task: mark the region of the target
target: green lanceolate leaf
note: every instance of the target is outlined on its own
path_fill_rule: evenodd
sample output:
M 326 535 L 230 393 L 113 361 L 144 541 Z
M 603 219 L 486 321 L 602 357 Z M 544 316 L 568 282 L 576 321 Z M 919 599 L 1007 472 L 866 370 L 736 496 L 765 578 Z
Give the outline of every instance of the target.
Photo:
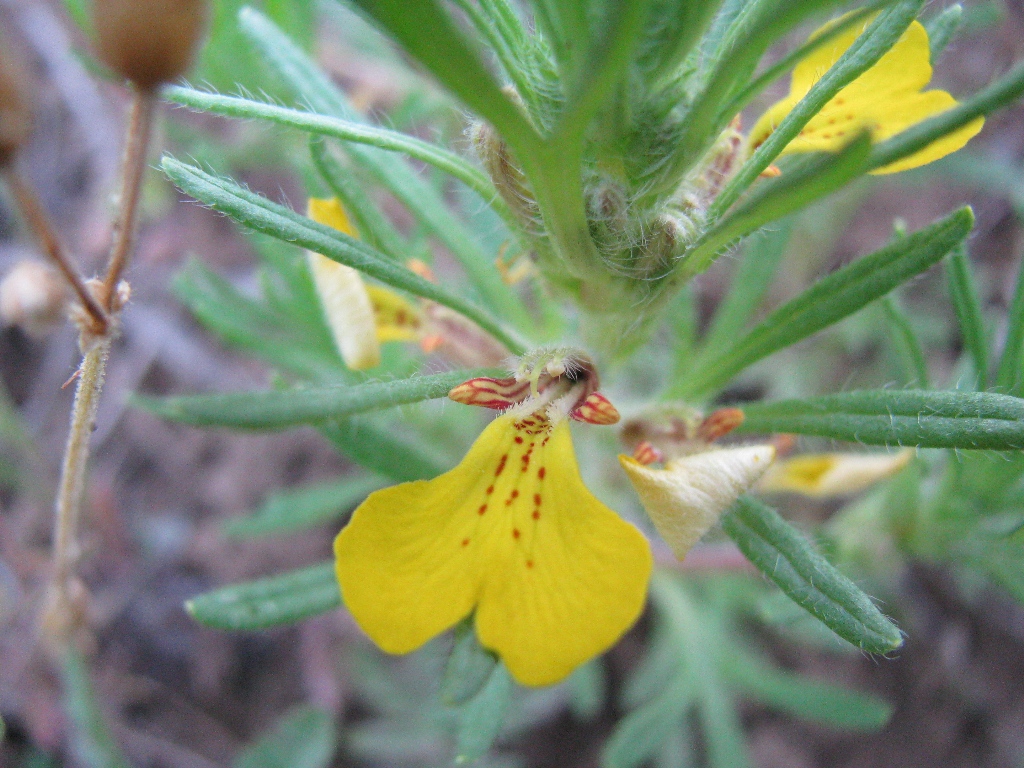
M 244 749 L 234 761 L 234 768 L 327 768 L 337 748 L 338 737 L 336 725 L 330 713 L 315 707 L 301 706 L 294 709 L 279 721 L 273 731 L 263 736 L 254 744 Z
M 979 390 L 987 389 L 989 351 L 987 338 L 980 300 L 968 259 L 966 245 L 962 244 L 954 250 L 951 258 L 946 261 L 947 282 L 954 309 L 958 320 L 963 344 L 972 361 L 976 378 L 975 387 Z
M 889 326 L 890 334 L 903 370 L 904 381 L 920 388 L 927 388 L 929 384 L 927 361 L 919 340 L 907 315 L 892 294 L 883 298 L 881 303 Z
M 885 726 L 892 714 L 892 706 L 877 697 L 781 670 L 739 647 L 731 647 L 727 653 L 729 661 L 722 668 L 724 675 L 743 692 L 771 707 L 802 718 L 834 727 L 860 731 L 876 731 Z
M 372 413 L 363 415 L 332 420 L 318 429 L 328 439 L 339 452 L 366 469 L 384 477 L 400 482 L 433 478 L 448 469 L 437 460 L 436 456 L 428 452 L 421 443 L 403 439 L 390 424 L 384 423 Z
M 870 149 L 870 137 L 864 132 L 837 153 L 814 153 L 791 162 L 781 176 L 758 185 L 744 203 L 725 217 L 707 233 L 681 262 L 678 280 L 683 282 L 706 269 L 725 246 L 768 223 L 806 207 L 815 201 L 836 191 L 864 172 Z
M 466 40 L 437 0 L 421 0 L 413 4 L 399 0 L 355 0 L 355 2 L 457 97 L 475 112 L 485 118 L 511 143 L 521 146 L 536 139 L 536 134 L 517 107 L 505 95 L 484 64 L 477 50 Z
M 505 285 L 494 267 L 493 258 L 486 253 L 474 234 L 452 215 L 441 194 L 416 173 L 402 158 L 394 153 L 370 146 L 346 143 L 346 152 L 412 212 L 415 218 L 452 252 L 481 296 L 496 313 L 520 327 L 527 327 L 530 321 L 524 306 L 509 286 Z M 316 63 L 266 16 L 253 8 L 245 7 L 238 14 L 239 28 L 259 50 L 264 61 L 269 64 L 294 93 L 298 101 L 318 114 L 331 115 L 349 121 L 366 123 L 364 116 L 354 109 L 346 97 Z
M 645 763 L 656 754 L 675 730 L 683 727 L 682 718 L 695 703 L 694 680 L 685 674 L 675 674 L 663 691 L 656 697 L 631 712 L 619 721 L 606 743 L 602 752 L 601 762 L 602 768 L 635 768 Z
M 303 424 L 315 424 L 359 413 L 445 397 L 452 388 L 473 377 L 496 373 L 491 368 L 457 371 L 385 382 L 317 388 L 300 388 L 276 391 L 240 392 L 209 395 L 137 399 L 142 406 L 164 418 L 200 426 L 218 426 L 249 429 L 280 428 Z
M 821 621 L 838 635 L 863 650 L 872 653 L 888 653 L 903 645 L 903 636 L 899 629 L 878 610 L 869 597 L 814 549 L 804 536 L 787 523 L 771 508 L 748 496 L 742 496 L 722 519 L 723 529 L 756 567 L 798 604 Z
M 932 17 L 924 23 L 928 36 L 929 42 L 931 63 L 934 65 L 948 45 L 958 33 L 963 22 L 963 7 L 959 3 L 945 9 Z
M 745 421 L 739 432 L 779 432 L 820 436 L 872 445 L 897 445 L 937 448 L 1020 450 L 1024 445 L 1024 400 L 1002 394 L 957 391 L 892 390 L 866 390 L 806 399 L 744 405 Z
M 441 701 L 450 706 L 462 706 L 479 694 L 491 677 L 498 662 L 496 655 L 480 645 L 471 619 L 467 619 L 457 626 L 454 633 L 454 643 L 446 664 L 441 683 Z
M 128 768 L 128 764 L 104 719 L 99 700 L 89 675 L 89 671 L 82 656 L 76 651 L 68 650 L 63 658 L 62 677 L 64 688 L 64 705 L 73 726 L 70 740 L 72 750 L 78 763 L 89 768 Z
M 200 623 L 213 628 L 232 631 L 256 630 L 296 622 L 341 607 L 342 601 L 332 562 L 326 562 L 305 568 L 270 577 L 229 586 L 198 596 L 186 602 L 185 606 L 190 615 Z
M 412 251 L 410 245 L 378 208 L 361 182 L 351 170 L 342 166 L 328 148 L 326 142 L 313 137 L 310 141 L 310 154 L 315 167 L 334 195 L 340 199 L 360 238 L 398 263 L 402 263 Z
M 277 493 L 271 496 L 253 515 L 229 520 L 221 527 L 224 535 L 232 539 L 253 538 L 295 532 L 338 520 L 356 504 L 362 501 L 371 492 L 381 487 L 381 482 L 375 477 L 356 477 Z
M 260 195 L 250 192 L 229 179 L 217 177 L 166 156 L 161 164 L 164 171 L 183 192 L 229 216 L 245 226 L 276 238 L 313 251 L 358 270 L 393 287 L 437 302 L 467 316 L 519 355 L 524 351 L 522 343 L 480 308 L 393 262 L 364 243 L 303 216 Z
M 1017 281 L 1008 314 L 1007 327 L 1003 350 L 1000 358 L 995 381 L 996 386 L 1003 391 L 1015 393 L 1019 390 L 1024 373 L 1024 259 L 1022 259 L 1018 271 Z
M 287 108 L 243 98 L 204 92 L 190 88 L 170 87 L 161 91 L 162 97 L 191 109 L 232 117 L 266 120 L 275 124 L 295 128 L 311 134 L 364 144 L 403 154 L 431 165 L 457 178 L 479 194 L 489 204 L 500 206 L 501 202 L 492 183 L 482 171 L 446 149 L 403 133 L 312 112 Z
M 969 208 L 963 208 L 934 224 L 891 243 L 878 251 L 862 258 L 824 278 L 798 297 L 779 308 L 752 330 L 673 387 L 683 397 L 694 399 L 712 393 L 749 365 L 830 326 L 886 294 L 902 283 L 938 262 L 967 236 L 973 224 L 973 215 Z
M 502 730 L 514 688 L 514 684 L 504 664 L 498 663 L 494 667 L 484 686 L 479 690 L 478 694 L 461 708 L 457 733 L 457 745 L 456 764 L 465 764 L 472 763 L 487 753 Z

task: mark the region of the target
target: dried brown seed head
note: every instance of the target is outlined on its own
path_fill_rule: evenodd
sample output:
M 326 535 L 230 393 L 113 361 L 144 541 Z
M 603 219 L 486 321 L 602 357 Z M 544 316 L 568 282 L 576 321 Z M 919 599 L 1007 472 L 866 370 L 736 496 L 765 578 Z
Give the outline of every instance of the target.
M 63 320 L 69 297 L 64 282 L 56 270 L 37 261 L 25 260 L 15 265 L 0 283 L 0 325 L 17 325 L 30 335 L 40 337 L 52 330 Z
M 27 139 L 31 130 L 31 111 L 25 75 L 16 60 L 8 54 L 0 52 L 0 168 L 11 162 L 16 151 Z
M 93 0 L 94 23 L 97 35 L 97 53 L 103 62 L 144 92 L 181 77 L 189 67 L 204 32 L 208 6 L 207 0 Z

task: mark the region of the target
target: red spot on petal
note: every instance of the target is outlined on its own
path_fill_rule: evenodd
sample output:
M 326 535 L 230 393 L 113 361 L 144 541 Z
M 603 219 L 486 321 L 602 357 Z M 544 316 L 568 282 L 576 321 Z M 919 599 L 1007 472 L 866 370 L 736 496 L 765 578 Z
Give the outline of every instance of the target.
M 546 468 L 542 466 L 538 471 L 538 478 L 542 480 L 544 479 L 546 472 Z
M 541 496 L 538 492 L 538 494 L 534 494 L 534 500 L 535 506 L 541 506 L 542 500 Z
M 496 477 L 500 475 L 505 467 L 508 458 L 508 454 L 504 454 L 501 458 L 498 466 L 495 472 Z
M 522 444 L 524 441 L 523 437 L 517 435 L 514 439 L 515 443 L 520 444 Z
M 492 494 L 494 490 L 494 486 L 492 485 L 486 489 L 486 494 L 488 495 Z
M 521 534 L 519 530 L 518 529 L 514 529 L 513 528 L 512 535 L 514 539 L 519 539 Z
M 484 515 L 487 510 L 487 506 L 486 504 L 479 506 L 478 513 L 480 515 Z
M 468 538 L 462 540 L 461 545 L 464 547 L 468 546 L 468 545 L 470 541 Z
M 527 560 L 526 563 L 526 567 L 530 569 L 532 569 L 534 564 L 532 560 Z
M 539 520 L 540 518 L 540 514 L 539 510 L 534 510 L 532 514 L 532 518 L 535 520 Z

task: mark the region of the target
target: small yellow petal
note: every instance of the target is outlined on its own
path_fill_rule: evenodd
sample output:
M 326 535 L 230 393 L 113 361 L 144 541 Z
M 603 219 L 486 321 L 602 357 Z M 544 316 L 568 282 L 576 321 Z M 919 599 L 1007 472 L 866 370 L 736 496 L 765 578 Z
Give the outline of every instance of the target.
M 915 453 L 912 449 L 905 449 L 893 454 L 845 454 L 839 453 L 803 455 L 779 462 L 768 471 L 757 486 L 759 490 L 765 492 L 792 492 L 813 497 L 827 497 L 849 495 L 862 491 L 874 484 L 895 474 L 906 466 Z
M 415 341 L 421 337 L 422 316 L 415 306 L 395 292 L 381 286 L 369 285 L 367 291 L 374 309 L 378 340 L 383 343 L 389 341 Z
M 869 131 L 875 143 L 883 141 L 928 118 L 954 107 L 957 103 L 953 97 L 941 90 L 922 91 L 932 77 L 928 36 L 923 26 L 915 20 L 892 48 L 872 67 L 838 93 L 804 127 L 783 153 L 823 151 L 837 151 L 863 130 Z M 816 49 L 795 67 L 789 95 L 766 111 L 756 123 L 750 134 L 750 146 L 759 146 L 775 128 L 858 37 L 869 22 L 850 29 Z M 953 152 L 965 145 L 983 127 L 984 119 L 979 118 L 957 131 L 932 143 L 920 151 L 887 166 L 874 170 L 872 174 L 888 174 L 924 165 Z M 831 26 L 826 24 L 816 35 Z
M 373 306 L 365 285 L 358 271 L 313 252 L 307 252 L 313 281 L 336 346 L 346 365 L 353 370 L 363 370 L 379 365 L 381 357 Z M 311 198 L 308 205 L 308 214 L 313 220 L 353 236 L 355 232 L 342 207 L 336 199 L 327 200 Z
M 476 625 L 481 644 L 499 653 L 515 679 L 526 685 L 546 685 L 564 678 L 577 666 L 607 649 L 633 624 L 643 607 L 652 561 L 645 537 L 594 498 L 580 480 L 567 422 L 552 428 L 536 416 L 517 421 L 507 414 L 492 421 L 457 467 L 434 480 L 403 484 L 370 495 L 335 541 L 337 573 L 344 600 L 358 623 L 382 649 L 395 653 L 409 652 L 462 619 L 477 606 Z
M 770 444 L 705 451 L 669 461 L 663 469 L 650 468 L 625 455 L 620 455 L 619 459 L 652 522 L 680 560 L 684 559 L 689 550 L 716 524 L 723 513 L 765 473 L 774 458 L 775 450 Z

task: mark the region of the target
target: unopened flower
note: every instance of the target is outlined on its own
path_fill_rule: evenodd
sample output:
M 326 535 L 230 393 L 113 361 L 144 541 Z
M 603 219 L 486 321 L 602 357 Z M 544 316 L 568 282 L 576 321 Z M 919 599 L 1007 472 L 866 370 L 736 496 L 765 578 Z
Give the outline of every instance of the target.
M 653 560 L 645 537 L 589 493 L 580 476 L 569 430 L 569 418 L 607 423 L 615 413 L 609 402 L 593 390 L 597 383 L 589 376 L 554 374 L 545 369 L 521 378 L 471 380 L 452 391 L 453 400 L 506 410 L 482 432 L 458 467 L 434 479 L 402 484 L 370 494 L 335 541 L 337 574 L 345 604 L 364 631 L 387 653 L 409 653 L 472 613 L 480 643 L 498 654 L 519 683 L 535 686 L 557 683 L 576 667 L 611 647 L 636 620 L 644 605 Z
M 666 406 L 633 420 L 622 429 L 623 440 L 633 447 L 633 456 L 620 455 L 619 460 L 656 529 L 679 560 L 683 560 L 692 547 L 717 523 L 725 511 L 760 479 L 775 457 L 775 448 L 771 445 L 763 445 L 717 448 L 712 444 L 743 422 L 743 412 L 733 408 L 718 409 L 707 416 L 684 406 Z M 664 463 L 661 469 L 653 465 Z
M 856 494 L 885 479 L 894 475 L 908 465 L 914 454 L 913 449 L 904 449 L 892 454 L 863 454 L 841 453 L 809 454 L 792 457 L 778 462 L 761 478 L 757 489 L 763 492 L 790 492 L 808 496 L 821 498 Z
M 381 361 L 380 343 L 391 341 L 406 341 L 418 338 L 421 321 L 419 312 L 411 303 L 392 291 L 378 286 L 367 286 L 358 271 L 315 252 L 308 252 L 311 274 L 334 342 L 346 365 L 355 371 L 376 367 Z M 358 236 L 338 199 L 311 198 L 308 202 L 308 214 L 315 222 L 332 227 L 352 237 Z
M 868 131 L 873 142 L 881 142 L 933 116 L 956 106 L 957 102 L 949 93 L 936 89 L 924 91 L 932 76 L 928 33 L 921 24 L 914 21 L 893 47 L 870 68 L 836 94 L 803 128 L 795 139 L 786 146 L 782 153 L 837 151 L 862 131 Z M 794 68 L 789 95 L 768 109 L 756 123 L 749 136 L 750 148 L 758 147 L 783 119 L 851 46 L 869 22 L 854 26 L 816 48 Z M 981 130 L 985 119 L 980 117 L 956 131 L 935 141 L 916 153 L 873 171 L 876 175 L 894 173 L 927 164 L 959 149 Z M 831 26 L 827 24 L 814 34 L 819 35 Z

